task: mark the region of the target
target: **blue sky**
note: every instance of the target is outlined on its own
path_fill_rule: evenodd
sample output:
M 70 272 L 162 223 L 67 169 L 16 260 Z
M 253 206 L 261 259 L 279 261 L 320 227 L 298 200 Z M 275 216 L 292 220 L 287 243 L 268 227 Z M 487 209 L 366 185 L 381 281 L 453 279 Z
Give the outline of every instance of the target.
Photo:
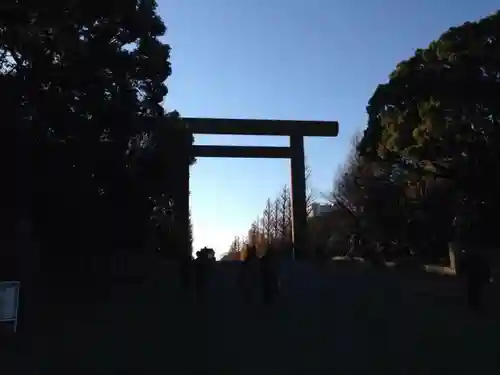
M 378 0 L 159 0 L 159 11 L 168 28 L 165 39 L 172 47 L 173 76 L 167 81 L 169 92 L 164 105 L 169 109 L 176 109 L 185 117 L 267 118 L 278 119 L 337 120 L 340 124 L 340 137 L 306 139 L 306 159 L 312 170 L 311 186 L 317 198 L 331 189 L 334 177 L 350 149 L 350 141 L 354 133 L 366 126 L 365 107 L 377 85 L 385 81 L 398 62 L 411 56 L 416 48 L 425 47 L 449 27 L 480 18 L 500 8 L 497 0 L 428 0 L 412 1 Z M 260 215 L 267 199 L 278 194 L 282 186 L 289 183 L 289 162 L 285 160 L 255 159 L 199 159 L 191 171 L 191 202 L 193 218 L 195 249 L 205 246 L 214 247 L 219 254 L 226 251 L 235 235 L 245 235 L 252 221 Z M 197 136 L 196 144 L 220 144 L 286 146 L 287 138 L 240 136 Z

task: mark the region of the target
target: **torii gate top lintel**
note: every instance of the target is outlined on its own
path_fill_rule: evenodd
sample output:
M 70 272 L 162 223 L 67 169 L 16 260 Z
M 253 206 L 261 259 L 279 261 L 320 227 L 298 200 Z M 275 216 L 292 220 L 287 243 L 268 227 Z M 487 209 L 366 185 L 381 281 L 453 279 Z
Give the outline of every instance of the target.
M 284 136 L 299 135 L 304 136 L 337 137 L 339 130 L 339 124 L 335 121 L 315 121 L 293 120 L 250 119 L 236 119 L 214 118 L 183 118 L 191 131 L 195 134 L 210 134 L 251 135 Z

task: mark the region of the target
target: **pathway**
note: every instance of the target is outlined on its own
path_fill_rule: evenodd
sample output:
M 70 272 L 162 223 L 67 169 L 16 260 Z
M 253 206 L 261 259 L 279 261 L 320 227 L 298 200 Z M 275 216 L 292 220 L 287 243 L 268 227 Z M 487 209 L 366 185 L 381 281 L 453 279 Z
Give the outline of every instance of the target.
M 287 263 L 282 269 L 283 293 L 277 304 L 271 308 L 260 306 L 247 307 L 241 302 L 236 284 L 237 264 L 219 264 L 211 285 L 209 302 L 202 308 L 183 296 L 173 278 L 160 280 L 119 308 L 102 315 L 101 321 L 70 331 L 56 353 L 63 360 L 61 366 L 78 363 L 79 371 L 71 374 L 258 374 L 365 374 L 470 374 L 477 370 L 481 373 L 500 373 L 500 323 L 491 315 L 480 318 L 468 312 L 455 299 L 435 298 L 417 294 L 412 290 L 415 280 L 405 279 L 390 271 L 368 270 L 363 271 L 341 267 L 322 273 L 307 264 Z M 76 341 L 80 349 L 75 353 Z

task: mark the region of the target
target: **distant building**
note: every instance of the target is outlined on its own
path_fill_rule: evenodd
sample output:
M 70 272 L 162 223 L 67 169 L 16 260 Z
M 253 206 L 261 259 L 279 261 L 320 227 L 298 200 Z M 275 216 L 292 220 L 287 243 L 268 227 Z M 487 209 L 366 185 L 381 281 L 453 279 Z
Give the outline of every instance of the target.
M 312 216 L 315 217 L 321 216 L 326 214 L 332 212 L 333 208 L 333 206 L 329 204 L 316 203 L 312 203 L 311 208 L 312 206 Z

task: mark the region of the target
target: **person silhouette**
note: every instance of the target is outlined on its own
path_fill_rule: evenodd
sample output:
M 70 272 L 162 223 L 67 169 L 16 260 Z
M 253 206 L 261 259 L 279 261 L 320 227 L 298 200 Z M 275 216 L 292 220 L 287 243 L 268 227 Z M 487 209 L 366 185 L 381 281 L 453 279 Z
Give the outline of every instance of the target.
M 473 310 L 478 311 L 482 310 L 483 304 L 483 292 L 486 285 L 490 280 L 490 268 L 486 258 L 478 251 L 471 250 L 466 251 L 462 259 L 461 266 L 466 283 L 466 290 L 468 306 Z
M 246 253 L 242 264 L 242 268 L 240 274 L 240 284 L 245 302 L 250 303 L 254 302 L 256 289 L 255 287 L 258 281 L 258 261 L 257 250 L 255 246 L 249 245 L 246 249 Z
M 191 254 L 190 254 L 183 256 L 180 260 L 180 282 L 183 289 L 187 290 L 191 289 L 192 285 L 193 273 L 193 263 L 193 259 Z
M 203 249 L 196 252 L 195 267 L 195 283 L 196 301 L 201 303 L 205 303 L 206 292 L 208 273 L 208 254 Z
M 329 258 L 329 254 L 327 249 L 323 246 L 318 246 L 315 251 L 316 260 L 320 269 L 321 269 L 325 268 L 328 264 Z
M 279 291 L 279 282 L 277 266 L 277 255 L 275 249 L 269 247 L 264 255 L 261 259 L 261 268 L 262 292 L 263 302 L 266 304 L 272 304 L 275 300 L 278 295 Z
M 346 255 L 349 257 L 353 256 L 356 254 L 356 250 L 360 247 L 360 239 L 356 233 L 351 233 L 349 236 L 349 247 Z

